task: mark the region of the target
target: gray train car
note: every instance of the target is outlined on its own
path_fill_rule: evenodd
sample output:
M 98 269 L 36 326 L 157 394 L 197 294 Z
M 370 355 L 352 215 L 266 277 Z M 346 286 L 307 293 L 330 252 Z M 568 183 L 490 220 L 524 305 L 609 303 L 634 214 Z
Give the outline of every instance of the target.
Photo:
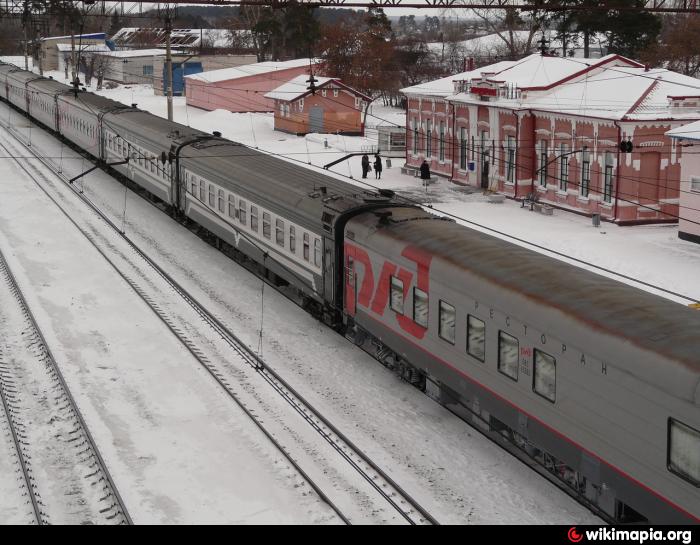
M 278 276 L 324 308 L 328 321 L 339 320 L 342 303 L 339 299 L 343 292 L 338 289 L 338 278 L 342 273 L 342 223 L 349 217 L 364 210 L 391 202 L 389 197 L 381 199 L 354 186 L 292 163 L 220 138 L 210 138 L 193 142 L 180 150 L 178 170 L 184 184 L 181 205 L 185 214 Z
M 29 94 L 29 115 L 53 131 L 60 132 L 59 119 L 59 112 L 57 102 L 57 97 L 62 94 L 69 92 L 70 88 L 66 85 L 47 78 L 30 80 L 27 84 L 27 90 Z
M 460 405 L 473 419 L 509 433 L 518 445 L 548 460 L 580 493 L 612 518 L 659 523 L 698 523 L 700 512 L 700 313 L 659 297 L 428 214 L 405 209 L 388 209 L 355 217 L 346 226 L 345 310 L 356 337 L 371 341 L 384 352 L 426 374 L 446 401 Z
M 177 196 L 176 176 L 173 170 L 174 166 L 171 161 L 161 161 L 163 153 L 168 154 L 181 137 L 212 137 L 206 133 L 177 124 L 138 109 L 122 105 L 105 111 L 101 125 L 105 160 L 110 164 L 122 161 L 129 156 L 129 163 L 115 166 L 113 168 L 170 206 L 176 206 Z

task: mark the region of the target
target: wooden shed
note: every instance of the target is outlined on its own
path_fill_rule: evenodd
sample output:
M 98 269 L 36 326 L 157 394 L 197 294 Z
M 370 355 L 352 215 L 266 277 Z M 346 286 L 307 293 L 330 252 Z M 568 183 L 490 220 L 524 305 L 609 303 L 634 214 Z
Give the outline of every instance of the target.
M 296 77 L 265 95 L 266 98 L 274 100 L 274 130 L 300 135 L 310 133 L 328 133 L 352 135 L 363 135 L 362 115 L 371 98 L 346 85 L 336 78 L 315 76 L 315 93 L 309 89 L 308 75 Z

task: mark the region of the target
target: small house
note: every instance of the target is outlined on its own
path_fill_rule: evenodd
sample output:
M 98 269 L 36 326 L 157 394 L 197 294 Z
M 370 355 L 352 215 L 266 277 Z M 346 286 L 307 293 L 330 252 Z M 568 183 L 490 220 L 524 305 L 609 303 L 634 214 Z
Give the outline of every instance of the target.
M 309 76 L 303 75 L 296 77 L 266 94 L 265 97 L 274 101 L 274 130 L 300 135 L 310 133 L 330 133 L 352 135 L 363 135 L 363 114 L 371 98 L 346 85 L 336 78 L 314 76 L 314 90 L 310 90 Z

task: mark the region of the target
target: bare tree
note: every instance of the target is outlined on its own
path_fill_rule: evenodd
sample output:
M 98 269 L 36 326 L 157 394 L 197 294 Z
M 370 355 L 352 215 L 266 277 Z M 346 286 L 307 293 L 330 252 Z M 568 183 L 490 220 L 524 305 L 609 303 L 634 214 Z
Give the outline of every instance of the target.
M 97 80 L 97 89 L 98 91 L 102 90 L 102 85 L 104 82 L 105 76 L 111 67 L 115 60 L 114 57 L 107 55 L 94 55 L 95 60 L 94 69 L 94 73 Z
M 533 48 L 537 39 L 551 15 L 543 11 L 535 11 L 523 13 L 514 8 L 493 10 L 471 9 L 475 16 L 480 19 L 489 32 L 497 35 L 502 42 L 504 47 L 505 57 L 511 60 L 515 60 L 530 52 Z

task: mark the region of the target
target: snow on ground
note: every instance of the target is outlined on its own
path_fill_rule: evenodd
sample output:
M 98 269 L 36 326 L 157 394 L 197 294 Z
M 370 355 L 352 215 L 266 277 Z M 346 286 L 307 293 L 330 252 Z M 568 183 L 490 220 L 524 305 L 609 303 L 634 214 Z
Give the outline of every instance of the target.
M 20 463 L 5 413 L 0 405 L 0 523 L 6 525 L 31 524 L 34 520 L 32 508 L 21 469 Z
M 223 410 L 216 395 L 208 401 L 188 394 L 199 385 L 195 364 L 180 354 L 173 354 L 170 339 L 141 314 L 143 304 L 125 295 L 123 287 L 77 242 L 71 254 L 61 241 L 65 227 L 52 225 L 38 234 L 30 219 L 0 225 L 1 230 L 11 232 L 18 257 L 28 254 L 40 263 L 24 265 L 31 276 L 47 321 L 64 333 L 62 325 L 81 330 L 66 341 L 77 366 L 69 379 L 92 407 L 88 421 L 95 434 L 108 439 L 108 462 L 124 483 L 126 500 L 144 520 L 185 520 L 182 506 L 191 503 L 179 493 L 190 486 L 196 492 L 212 486 L 212 497 L 199 496 L 198 500 L 219 508 L 227 493 L 235 496 L 236 479 L 225 474 L 214 484 L 212 474 L 202 471 L 191 443 L 206 436 L 213 441 L 206 463 L 218 466 L 226 458 L 233 469 L 238 448 L 228 442 L 233 418 L 231 409 Z M 458 523 L 599 524 L 599 519 L 432 400 L 399 379 L 358 348 L 312 318 L 275 291 L 267 289 L 264 300 L 264 359 L 272 366 L 442 522 Z M 126 194 L 126 233 L 250 346 L 257 347 L 261 313 L 261 281 L 206 244 L 143 199 Z M 98 170 L 83 179 L 85 193 L 110 216 L 121 223 L 125 200 L 125 188 Z M 52 138 L 35 129 L 31 132 L 33 147 L 47 155 L 64 158 L 63 167 L 68 175 L 85 169 L 86 164 Z M 96 343 L 107 352 L 104 372 L 91 369 L 90 362 Z M 181 428 L 177 443 L 173 445 L 174 420 L 188 419 L 193 411 L 192 425 Z M 35 258 L 35 249 L 26 243 L 30 233 L 47 251 Z M 169 461 L 175 456 L 188 476 L 185 484 Z M 147 465 L 158 479 L 146 479 L 132 466 Z M 26 121 L 0 107 L 1 117 L 26 126 Z M 246 474 L 267 482 L 263 467 L 251 467 Z M 153 408 L 146 392 L 162 399 L 168 391 L 176 393 Z M 13 192 L 0 208 L 11 206 L 24 196 Z M 153 516 L 154 503 L 170 514 L 170 518 Z M 147 494 L 149 485 L 159 491 L 157 502 Z M 147 366 L 141 349 L 153 350 Z M 89 331 L 110 329 L 93 339 Z M 296 513 L 300 520 L 308 520 L 305 513 Z M 41 285 L 47 280 L 53 288 Z M 185 519 L 194 520 L 200 512 Z
M 190 356 L 163 325 L 45 195 L 11 161 L 1 161 L 0 172 L 10 198 L 0 199 L 0 244 L 32 308 L 125 501 L 136 523 L 240 523 L 325 522 L 334 518 L 315 495 L 307 495 L 289 465 Z

